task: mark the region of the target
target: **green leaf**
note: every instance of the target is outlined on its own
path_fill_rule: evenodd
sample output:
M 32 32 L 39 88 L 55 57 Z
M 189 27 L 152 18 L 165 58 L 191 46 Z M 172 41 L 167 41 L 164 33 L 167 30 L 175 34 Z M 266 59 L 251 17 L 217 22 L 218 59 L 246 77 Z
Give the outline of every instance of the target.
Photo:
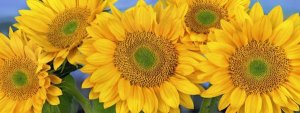
M 42 113 L 61 113 L 58 106 L 54 106 L 50 105 L 47 101 L 43 106 Z
M 60 86 L 64 93 L 65 92 L 66 94 L 73 95 L 75 99 L 76 100 L 77 100 L 83 109 L 84 109 L 85 113 L 92 113 L 91 104 L 90 106 L 90 101 L 85 97 L 81 94 L 79 90 L 76 86 L 74 78 L 70 75 L 67 75 L 67 76 L 63 78 L 63 82 L 62 82 L 61 86 Z
M 93 113 L 116 113 L 115 108 L 115 106 L 110 107 L 106 109 L 105 110 L 103 105 L 105 104 L 99 102 L 99 100 L 97 99 L 95 100 L 93 100 Z
M 71 95 L 64 91 L 63 90 L 63 95 L 59 97 L 60 99 L 60 104 L 58 106 L 61 113 L 77 113 L 79 104 L 74 98 L 75 97 Z

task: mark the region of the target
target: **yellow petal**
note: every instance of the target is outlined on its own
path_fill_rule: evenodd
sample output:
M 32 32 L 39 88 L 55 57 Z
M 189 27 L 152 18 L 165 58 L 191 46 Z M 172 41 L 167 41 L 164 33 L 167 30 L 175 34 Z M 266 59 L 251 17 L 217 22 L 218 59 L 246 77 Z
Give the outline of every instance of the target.
M 105 38 L 113 41 L 117 41 L 117 40 L 114 34 L 110 30 L 108 27 L 110 26 L 107 22 L 112 20 L 116 18 L 116 16 L 115 18 L 112 14 L 104 12 L 103 12 L 99 14 L 98 13 L 96 20 L 98 21 L 96 21 L 98 25 L 93 25 L 91 28 L 94 30 L 91 32 L 99 32 L 103 38 Z M 123 37 L 117 37 L 120 38 L 125 38 Z
M 221 98 L 219 102 L 218 108 L 220 111 L 224 109 L 229 106 L 230 102 L 230 99 L 231 93 L 225 93 Z
M 160 93 L 159 89 L 155 90 L 156 95 L 158 99 L 158 107 L 159 105 L 158 110 L 163 113 L 168 113 L 170 109 L 170 106 L 167 105 L 162 99 L 162 98 L 159 93 Z
M 170 111 L 170 113 L 180 113 L 180 109 L 178 108 L 171 108 Z
M 129 109 L 128 109 L 126 101 L 121 101 L 117 103 L 116 106 L 116 113 L 128 113 L 129 111 Z
M 47 89 L 47 93 L 53 96 L 58 96 L 62 95 L 62 93 L 61 89 L 60 89 L 57 87 L 52 85 Z
M 97 67 L 93 65 L 87 64 L 83 66 L 80 70 L 85 73 L 87 74 L 91 74 L 92 73 L 96 70 L 97 70 Z
M 177 108 L 178 107 L 180 102 L 179 95 L 175 86 L 174 87 L 171 83 L 167 82 L 164 82 L 160 87 L 160 95 L 163 101 L 168 105 L 173 108 Z
M 135 20 L 137 24 L 137 26 L 138 24 L 140 28 L 141 26 L 142 31 L 146 31 L 146 32 L 150 31 L 155 20 L 156 19 L 155 16 L 156 15 L 153 9 L 154 8 L 150 8 L 146 6 L 145 7 L 146 3 L 144 6 L 137 7 L 136 10 L 135 14 L 134 17 L 135 15 Z M 137 5 L 141 3 L 142 5 L 143 3 L 141 2 L 146 2 L 144 1 L 140 0 L 142 1 L 138 1 Z
M 109 65 L 105 65 L 100 67 L 93 73 L 92 72 L 91 79 L 92 82 L 97 81 L 101 81 L 103 82 L 107 80 L 112 76 L 116 76 L 113 74 L 116 74 L 117 70 L 117 68 L 116 70 L 113 64 L 107 64 Z
M 89 94 L 89 98 L 90 100 L 94 99 L 98 99 L 99 97 L 99 93 L 97 93 L 92 90 L 91 90 Z
M 290 37 L 292 34 L 294 30 L 294 26 L 292 21 L 286 20 L 286 21 L 282 23 L 275 29 L 272 37 L 274 37 L 274 39 L 273 43 L 278 46 L 280 46 L 286 42 L 286 41 L 290 39 Z
M 216 41 L 219 42 L 224 43 L 230 45 L 234 47 L 238 47 L 239 46 L 235 44 L 235 41 L 237 40 L 233 40 L 232 35 L 225 31 L 221 30 L 217 30 L 213 31 L 215 32 Z
M 286 84 L 285 86 L 288 90 L 292 96 L 292 97 L 297 104 L 300 104 L 300 92 L 295 89 L 291 87 L 291 84 Z
M 227 71 L 223 70 L 218 70 L 220 71 L 217 71 L 213 74 L 211 79 L 210 82 L 212 84 L 216 84 L 225 83 L 226 81 L 230 81 L 231 80 L 230 77 L 232 76 L 230 76 L 228 71 L 226 70 Z
M 293 111 L 299 111 L 299 105 L 298 107 L 297 103 L 295 103 L 293 99 L 288 99 L 288 103 L 286 105 L 287 108 Z
M 196 85 L 197 84 L 194 84 L 184 77 L 177 75 L 173 77 L 170 77 L 170 83 L 172 83 L 176 88 L 178 90 L 183 93 L 192 95 L 196 95 L 200 94 L 200 91 Z
M 224 84 L 223 83 L 221 84 L 217 84 L 213 85 L 210 87 L 205 91 L 200 95 L 206 98 L 209 98 L 214 97 L 227 93 L 232 90 L 234 86 L 233 85 L 231 82 L 232 81 L 229 81 Z
M 258 94 L 251 94 L 250 96 L 249 94 L 245 102 L 245 113 L 259 113 L 261 112 L 262 100 L 261 96 Z
M 121 15 L 122 15 L 121 11 L 118 9 L 112 4 L 110 6 L 113 16 L 114 14 L 117 18 L 118 16 L 118 19 L 121 19 Z
M 65 59 L 60 57 L 56 57 L 53 62 L 54 68 L 56 70 L 62 65 Z
M 103 103 L 105 104 L 103 105 L 104 107 L 104 109 L 106 109 L 113 106 L 114 105 L 119 102 L 120 98 L 118 96 L 114 96 L 116 97 L 110 99 L 109 101 Z
M 48 25 L 42 21 L 36 18 L 31 17 L 27 16 L 20 16 L 22 17 L 17 17 L 15 18 L 17 22 L 24 24 L 26 27 L 30 28 L 35 31 L 37 32 L 44 33 L 48 33 L 48 29 L 49 29 Z M 36 24 L 31 24 L 34 23 Z
M 23 111 L 29 111 L 31 109 L 32 105 L 32 101 L 33 100 L 29 99 L 26 101 L 25 102 L 23 105 L 23 109 L 24 107 Z
M 293 22 L 295 26 L 299 26 L 300 24 L 300 18 L 299 13 L 296 13 L 292 15 L 287 18 L 286 20 L 290 20 L 293 21 Z
M 108 91 L 106 90 L 112 90 L 112 87 L 116 89 L 114 91 L 110 91 L 115 93 L 117 94 L 118 92 L 118 88 L 117 90 L 118 86 L 118 85 L 117 81 L 118 82 L 120 78 L 120 74 L 119 72 L 115 72 L 117 73 L 112 75 L 114 76 L 110 76 L 110 78 L 108 80 L 104 81 L 96 81 L 102 83 L 100 84 L 95 84 L 94 89 L 94 91 L 98 92 L 99 90 L 103 95 L 103 93 L 107 93 Z M 113 94 L 112 92 L 111 94 Z
M 190 109 L 194 109 L 194 104 L 192 99 L 190 95 L 182 93 L 179 93 L 180 99 L 180 104 L 186 108 Z
M 141 87 L 137 86 L 133 86 L 133 87 L 132 91 L 127 100 L 129 110 L 134 113 L 139 113 L 142 109 L 144 105 L 144 95 Z
M 56 84 L 60 84 L 62 81 L 63 80 L 58 77 L 54 75 L 49 75 L 49 77 L 52 83 Z
M 113 100 L 118 98 L 118 100 L 120 100 L 118 96 L 117 89 L 117 84 L 108 84 L 111 86 L 107 86 L 101 90 L 100 89 L 99 102 L 103 102 L 105 103 Z M 94 90 L 95 91 L 97 92 L 98 91 Z
M 294 49 L 294 46 L 298 46 L 298 44 L 300 41 L 300 26 L 297 26 L 297 28 L 296 26 L 292 35 L 289 40 L 285 42 L 282 46 L 282 48 L 285 48 L 288 52 L 288 49 Z
M 86 61 L 91 64 L 98 66 L 104 65 L 110 63 L 114 62 L 113 61 L 113 57 L 112 55 L 108 55 L 97 53 L 93 53 L 95 54 L 92 54 L 86 58 Z
M 285 97 L 287 96 L 285 96 L 280 92 L 276 90 L 275 90 L 271 92 L 270 93 L 270 94 L 274 103 L 278 105 L 284 106 L 283 105 L 288 102 L 287 98 Z
M 199 65 L 199 61 L 198 61 L 195 59 L 191 57 L 179 57 L 178 62 L 180 64 L 184 64 L 193 66 L 193 68 L 196 68 L 194 69 L 198 70 L 202 67 L 197 66 Z
M 251 9 L 250 14 L 249 14 L 251 18 L 255 21 L 259 19 L 263 16 L 264 16 L 264 12 L 262 7 L 260 3 L 258 2 L 257 1 Z
M 226 31 L 229 33 L 234 33 L 235 31 L 235 27 L 230 23 L 224 20 L 221 20 L 220 23 L 221 23 L 221 27 Z
M 5 99 L 3 99 L 0 101 L 0 105 L 3 106 L 4 106 L 1 110 L 0 108 L 0 112 L 3 113 L 12 113 L 13 112 L 15 105 L 16 107 L 16 102 L 15 102 L 11 100 Z
M 261 28 L 259 29 L 252 29 L 252 38 L 256 39 L 258 41 L 264 41 L 268 39 L 269 39 L 272 34 L 273 30 L 272 32 L 272 23 L 271 23 L 269 18 L 267 16 L 263 16 L 261 19 L 254 23 L 253 28 Z
M 14 33 L 10 33 L 10 40 L 11 38 L 10 45 L 11 48 L 17 56 L 18 55 L 24 56 L 24 48 L 23 48 L 24 46 L 22 40 L 18 37 L 17 37 L 14 35 L 12 34 Z M 30 51 L 32 50 L 27 47 L 26 52 L 26 53 L 31 55 L 27 55 L 31 58 L 34 59 L 37 57 L 33 54 L 34 55 L 30 54 L 34 52 Z M 10 27 L 10 32 L 13 32 L 11 28 Z
M 176 73 L 177 73 L 184 76 L 187 75 L 189 75 L 195 71 L 195 70 L 192 66 L 183 64 L 179 64 L 176 69 Z
M 65 6 L 64 5 L 61 1 L 62 0 L 55 1 L 57 0 L 48 0 L 48 3 L 52 9 L 53 9 L 57 12 L 63 12 L 65 10 Z
M 49 53 L 43 52 L 45 53 L 41 53 L 39 58 L 39 62 L 46 63 L 47 63 L 54 59 L 55 55 L 56 54 Z
M 129 81 L 123 78 L 121 78 L 118 83 L 118 89 L 119 95 L 122 100 L 126 100 L 130 94 L 130 93 L 132 89 L 132 88 Z
M 200 71 L 201 70 L 203 72 L 209 73 L 210 72 L 214 72 L 218 69 L 220 68 L 211 63 L 207 61 L 205 62 L 201 62 L 199 65 L 199 67 L 201 67 Z
M 48 95 L 47 93 L 47 102 L 48 100 L 49 104 L 54 105 L 58 105 L 60 102 L 59 98 L 56 96 Z
M 262 112 L 265 113 L 273 113 L 273 109 L 272 102 L 270 98 L 267 94 L 262 94 Z
M 115 19 L 116 20 L 106 21 L 106 22 L 110 31 L 118 41 L 123 41 L 125 37 L 125 31 L 123 27 L 122 28 L 122 24 L 119 20 Z
M 78 3 L 79 7 L 84 8 L 86 8 L 88 1 L 89 0 L 78 0 Z
M 53 19 L 55 16 L 56 18 L 56 16 L 52 10 L 46 6 L 45 6 L 43 2 L 35 0 L 27 0 L 27 4 L 29 8 L 35 11 L 37 11 L 42 14 L 46 14 L 44 15 L 48 16 Z
M 231 105 L 232 107 L 239 108 L 244 104 L 246 97 L 247 96 L 245 90 L 241 89 L 238 87 L 234 89 L 230 97 Z
M 235 48 L 232 46 L 228 44 L 220 42 L 208 42 L 208 43 L 207 45 L 210 50 L 210 51 L 220 53 L 224 55 L 230 55 L 235 52 Z
M 277 6 L 271 10 L 269 14 L 267 16 L 269 17 L 272 24 L 273 28 L 276 26 L 277 26 L 283 22 L 283 14 L 282 7 L 279 5 Z
M 210 62 L 219 67 L 228 67 L 228 65 L 229 65 L 227 60 L 226 57 L 220 54 L 214 53 L 209 53 L 204 55 L 208 58 L 209 62 Z
M 65 7 L 70 9 L 76 7 L 76 2 L 78 1 L 70 0 L 61 0 L 61 1 L 65 6 Z M 92 0 L 90 0 L 90 1 L 91 1 Z
M 23 113 L 28 111 L 24 111 L 24 103 L 25 105 L 26 101 L 20 101 L 22 102 L 18 102 L 15 107 L 13 113 Z
M 153 90 L 147 88 L 143 88 L 143 92 L 145 96 L 148 96 L 146 97 L 145 98 L 145 103 L 143 109 L 144 112 L 147 113 L 152 113 L 157 111 L 158 107 L 158 101 L 156 95 L 153 91 Z
M 226 110 L 226 112 L 224 113 L 234 113 L 238 112 L 239 108 L 233 107 L 234 106 L 229 106 Z
M 105 54 L 109 54 L 113 55 L 114 53 L 115 47 L 116 49 L 116 44 L 113 42 L 107 39 L 97 39 L 93 44 L 93 45 L 96 49 L 98 52 Z

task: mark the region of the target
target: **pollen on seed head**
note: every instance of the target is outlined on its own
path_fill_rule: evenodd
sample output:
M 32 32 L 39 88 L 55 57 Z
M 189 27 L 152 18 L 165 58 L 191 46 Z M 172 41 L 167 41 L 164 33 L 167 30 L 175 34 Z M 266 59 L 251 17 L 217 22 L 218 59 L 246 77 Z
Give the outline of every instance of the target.
M 114 57 L 114 63 L 117 68 L 121 73 L 122 77 L 129 80 L 131 84 L 138 85 L 142 87 L 151 87 L 159 85 L 175 74 L 175 70 L 177 66 L 178 55 L 174 45 L 168 40 L 164 38 L 157 36 L 153 33 L 149 32 L 138 32 L 134 33 L 127 33 L 124 41 L 118 43 L 117 46 Z
M 229 59 L 229 74 L 231 75 L 231 79 L 234 85 L 241 88 L 245 89 L 247 93 L 263 93 L 272 91 L 280 85 L 285 82 L 290 72 L 290 68 L 289 61 L 286 57 L 285 51 L 281 48 L 271 44 L 267 42 L 261 42 L 252 40 L 246 45 L 238 49 Z
M 13 57 L 15 58 L 10 58 L 5 60 L 3 64 L 0 65 L 0 77 L 1 75 L 0 84 L 0 91 L 4 92 L 5 96 L 13 100 L 25 100 L 31 97 L 36 94 L 39 88 L 39 80 L 35 72 L 36 72 L 37 66 L 37 62 L 33 61 L 31 58 L 23 57 Z
M 216 28 L 220 28 L 220 21 L 221 19 L 225 19 L 226 20 L 228 18 L 226 10 L 222 7 L 219 6 L 215 4 L 209 3 L 200 3 L 194 2 L 196 3 L 192 4 L 188 10 L 187 14 L 185 16 L 185 22 L 188 28 L 189 27 L 193 32 L 200 33 L 208 33 L 210 28 L 214 27 Z
M 48 40 L 54 47 L 59 48 L 66 48 L 72 46 L 77 46 L 81 41 L 83 39 L 88 35 L 86 31 L 86 27 L 90 24 L 88 24 L 88 20 L 90 16 L 90 11 L 86 9 L 80 8 L 76 8 L 72 9 L 69 9 L 57 15 L 49 26 L 49 31 L 47 35 Z

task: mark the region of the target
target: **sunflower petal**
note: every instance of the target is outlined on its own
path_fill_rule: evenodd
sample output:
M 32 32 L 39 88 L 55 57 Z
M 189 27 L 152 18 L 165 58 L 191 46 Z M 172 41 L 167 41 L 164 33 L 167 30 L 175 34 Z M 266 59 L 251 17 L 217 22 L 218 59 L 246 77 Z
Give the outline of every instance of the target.
M 159 91 L 160 89 L 160 95 L 162 99 L 165 103 L 173 108 L 177 108 L 178 107 L 180 102 L 179 95 L 175 86 L 174 86 L 170 83 L 168 82 L 166 82 L 161 85 Z

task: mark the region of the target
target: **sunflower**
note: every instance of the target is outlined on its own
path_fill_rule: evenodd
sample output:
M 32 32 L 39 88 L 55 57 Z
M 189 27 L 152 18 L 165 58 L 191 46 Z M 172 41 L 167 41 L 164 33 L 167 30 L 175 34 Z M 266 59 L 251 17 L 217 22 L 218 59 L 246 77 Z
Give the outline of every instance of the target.
M 19 10 L 21 16 L 16 17 L 17 22 L 16 26 L 21 29 L 28 34 L 30 34 L 29 38 L 42 47 L 44 51 L 43 55 L 48 57 L 48 62 L 54 59 L 53 63 L 55 70 L 67 59 L 71 64 L 75 64 L 74 60 L 79 54 L 77 48 L 88 35 L 86 31 L 86 27 L 95 19 L 95 14 L 101 13 L 108 3 L 107 4 L 107 0 L 103 1 L 104 0 L 41 0 L 43 1 L 35 0 L 27 0 L 27 3 L 30 9 L 31 10 Z
M 206 54 L 208 61 L 202 62 L 199 66 L 207 68 L 201 68 L 203 72 L 209 73 L 211 77 L 209 82 L 213 85 L 203 93 L 202 96 L 208 98 L 222 95 L 218 106 L 219 110 L 227 108 L 226 112 L 231 113 L 239 112 L 240 113 L 281 113 L 282 110 L 287 113 L 299 110 L 300 98 L 300 89 L 299 85 L 300 79 L 299 67 L 300 39 L 300 19 L 299 14 L 296 14 L 284 21 L 282 10 L 280 6 L 275 7 L 269 14 L 265 15 L 260 4 L 256 3 L 251 10 L 249 14 L 241 10 L 237 10 L 236 22 L 241 26 L 235 26 L 225 21 L 222 21 L 222 30 L 216 30 L 215 33 L 216 41 L 207 43 L 210 52 Z
M 205 48 L 201 48 L 201 46 L 206 44 L 208 40 L 209 41 L 214 39 L 208 39 L 208 35 L 210 35 L 213 31 L 213 30 L 217 28 L 221 28 L 221 20 L 228 20 L 230 21 L 235 16 L 233 12 L 237 6 L 241 6 L 245 9 L 241 9 L 247 11 L 250 3 L 250 0 L 164 0 L 168 3 L 167 4 L 177 8 L 177 12 L 182 23 L 181 25 L 186 29 L 186 35 L 180 39 L 182 43 L 187 43 L 187 45 L 191 45 L 188 49 L 195 50 L 199 50 L 199 45 L 203 53 Z
M 86 56 L 86 62 L 84 66 L 81 70 L 91 75 L 82 83 L 82 88 L 92 88 L 88 98 L 93 99 L 99 99 L 100 102 L 104 102 L 104 107 L 107 108 L 116 104 L 116 109 L 117 113 L 129 113 L 127 112 L 137 113 L 142 112 L 149 113 L 164 112 L 179 113 L 179 104 L 191 109 L 194 107 L 190 95 L 199 95 L 202 88 L 193 83 L 191 79 L 198 75 L 199 69 L 198 65 L 201 60 L 205 60 L 202 56 L 186 49 L 184 45 L 179 44 L 177 40 L 182 35 L 178 31 L 184 30 L 176 25 L 181 21 L 175 20 L 169 20 L 169 10 L 158 9 L 163 5 L 157 5 L 157 10 L 161 10 L 159 14 L 149 5 L 146 4 L 143 0 L 139 0 L 136 6 L 122 13 L 112 6 L 113 14 L 107 13 L 98 14 L 96 19 L 87 30 L 89 34 L 93 38 L 85 40 L 79 51 Z
M 62 80 L 54 75 L 48 75 L 49 65 L 39 62 L 44 58 L 40 57 L 41 55 L 41 48 L 36 47 L 35 45 L 25 40 L 28 37 L 20 31 L 12 32 L 11 29 L 9 35 L 10 39 L 0 33 L 0 79 L 0 107 L 1 105 L 0 113 L 28 113 L 30 112 L 41 113 L 43 105 L 46 101 L 52 105 L 58 105 L 60 102 L 58 96 L 62 95 L 62 91 L 57 87 L 52 84 L 60 84 Z

